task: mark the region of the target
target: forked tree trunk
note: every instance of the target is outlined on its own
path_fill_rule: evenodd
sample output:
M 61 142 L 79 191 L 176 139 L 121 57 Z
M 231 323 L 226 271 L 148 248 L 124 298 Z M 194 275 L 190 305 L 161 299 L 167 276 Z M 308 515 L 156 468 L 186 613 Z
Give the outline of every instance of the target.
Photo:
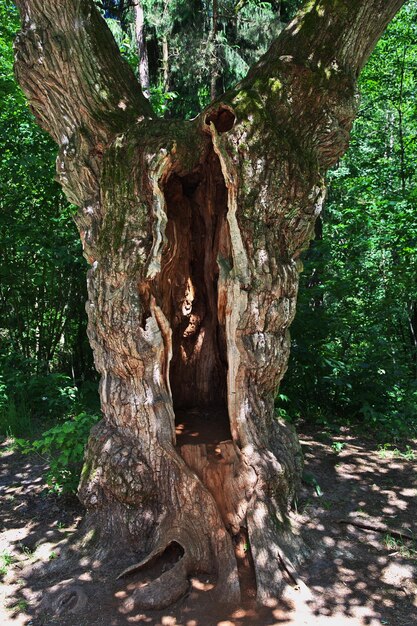
M 99 373 L 103 419 L 91 432 L 79 493 L 87 511 L 87 524 L 99 530 L 101 547 L 132 545 L 145 559 L 125 573 L 136 571 L 168 549 L 176 554 L 175 564 L 148 586 L 138 588 L 126 602 L 149 607 L 169 604 L 186 590 L 188 576 L 195 571 L 217 573 L 217 590 L 223 602 L 238 602 L 240 594 L 234 542 L 247 536 L 253 560 L 259 601 L 278 594 L 283 583 L 280 565 L 296 558 L 297 546 L 287 514 L 301 475 L 301 453 L 293 430 L 274 416 L 274 395 L 286 368 L 290 343 L 288 329 L 295 313 L 300 253 L 309 243 L 324 197 L 323 173 L 346 149 L 355 107 L 355 80 L 373 45 L 403 0 L 314 1 L 292 22 L 243 82 L 215 102 L 194 121 L 170 122 L 154 119 L 148 102 L 143 97 L 91 1 L 66 0 L 65 9 L 53 0 L 19 0 L 24 28 L 16 44 L 17 73 L 40 123 L 53 135 L 61 148 L 57 171 L 68 197 L 80 207 L 77 221 L 90 267 L 88 278 L 89 335 Z

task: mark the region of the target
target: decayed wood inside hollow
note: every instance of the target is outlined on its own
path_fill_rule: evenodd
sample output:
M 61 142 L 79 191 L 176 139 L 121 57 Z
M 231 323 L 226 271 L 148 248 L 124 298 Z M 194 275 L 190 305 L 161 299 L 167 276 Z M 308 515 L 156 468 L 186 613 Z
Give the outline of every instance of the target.
M 166 228 L 167 246 L 164 254 L 161 281 L 163 293 L 162 297 L 164 312 L 171 324 L 173 357 L 170 366 L 170 381 L 176 418 L 178 443 L 214 443 L 231 438 L 227 404 L 227 389 L 226 385 L 227 363 L 224 318 L 218 299 L 219 258 L 228 259 L 227 191 L 218 158 L 212 150 L 198 169 L 185 176 L 172 173 L 164 187 L 168 221 Z

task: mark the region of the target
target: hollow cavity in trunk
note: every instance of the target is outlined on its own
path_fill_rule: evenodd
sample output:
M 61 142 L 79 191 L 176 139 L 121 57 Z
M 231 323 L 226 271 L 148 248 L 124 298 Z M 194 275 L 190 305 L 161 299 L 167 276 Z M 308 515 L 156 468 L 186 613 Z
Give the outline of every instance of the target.
M 225 527 L 232 536 L 241 589 L 242 598 L 253 598 L 257 592 L 253 566 L 247 546 L 247 529 L 242 527 L 238 511 L 243 494 L 236 478 L 239 474 L 241 461 L 239 448 L 232 440 L 227 403 L 227 379 L 226 304 L 221 283 L 221 267 L 226 271 L 232 267 L 229 229 L 227 220 L 228 202 L 227 190 L 218 157 L 212 148 L 199 168 L 186 175 L 171 173 L 163 187 L 166 203 L 168 221 L 166 228 L 167 245 L 163 260 L 162 281 L 162 299 L 164 312 L 170 323 L 172 331 L 172 358 L 170 366 L 170 380 L 176 423 L 176 442 L 178 450 L 187 465 L 192 469 L 214 498 Z
M 228 258 L 227 191 L 218 158 L 212 150 L 198 169 L 187 175 L 171 174 L 164 186 L 168 220 L 166 231 L 168 242 L 163 261 L 162 282 L 164 311 L 172 327 L 172 360 L 170 366 L 170 380 L 176 421 L 177 445 L 204 443 L 208 445 L 231 439 L 229 419 L 227 408 L 227 360 L 224 316 L 218 301 L 219 258 Z

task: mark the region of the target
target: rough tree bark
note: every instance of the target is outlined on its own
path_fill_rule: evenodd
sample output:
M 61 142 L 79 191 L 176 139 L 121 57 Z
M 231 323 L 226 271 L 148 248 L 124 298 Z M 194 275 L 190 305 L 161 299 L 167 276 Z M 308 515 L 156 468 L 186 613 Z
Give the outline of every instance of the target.
M 175 554 L 170 568 L 148 585 L 135 590 L 126 602 L 147 607 L 168 605 L 187 589 L 187 577 L 195 571 L 216 573 L 218 593 L 225 602 L 239 601 L 239 578 L 234 551 L 235 540 L 247 536 L 252 554 L 259 601 L 278 594 L 284 581 L 279 565 L 296 559 L 298 548 L 287 513 L 300 479 L 301 455 L 296 436 L 289 427 L 274 417 L 274 395 L 286 368 L 290 343 L 288 329 L 294 316 L 301 251 L 308 245 L 325 196 L 323 174 L 345 152 L 356 105 L 356 78 L 378 38 L 404 0 L 316 0 L 308 2 L 242 82 L 212 104 L 191 122 L 157 120 L 128 66 L 121 59 L 107 27 L 90 0 L 18 0 L 23 26 L 16 42 L 16 72 L 37 119 L 59 144 L 58 176 L 69 199 L 79 207 L 77 222 L 89 264 L 89 335 L 101 381 L 102 421 L 91 431 L 79 493 L 87 510 L 86 527 L 98 529 L 100 553 L 110 555 L 114 546 L 134 546 L 142 560 L 123 575 L 140 569 L 168 549 Z

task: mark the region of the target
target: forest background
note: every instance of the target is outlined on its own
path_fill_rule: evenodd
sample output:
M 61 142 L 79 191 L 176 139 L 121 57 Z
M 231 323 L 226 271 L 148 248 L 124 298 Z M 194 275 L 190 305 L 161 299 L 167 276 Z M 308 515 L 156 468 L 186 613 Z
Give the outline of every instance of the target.
M 291 421 L 304 420 L 322 429 L 335 430 L 346 424 L 372 432 L 384 443 L 394 443 L 417 433 L 417 139 L 417 0 L 410 0 L 389 26 L 361 75 L 359 109 L 348 151 L 328 175 L 328 193 L 325 209 L 316 226 L 316 238 L 304 255 L 297 315 L 292 327 L 292 350 L 289 368 L 276 398 L 276 413 Z M 24 97 L 14 79 L 12 42 L 19 27 L 17 10 L 9 0 L 0 1 L 0 434 L 14 438 L 18 445 L 51 457 L 49 483 L 57 492 L 76 490 L 84 446 L 91 425 L 99 419 L 98 382 L 87 337 L 85 308 L 87 263 L 83 259 L 79 237 L 72 219 L 75 208 L 68 204 L 54 178 L 56 146 L 36 125 Z M 158 114 L 166 118 L 192 118 L 215 97 L 242 78 L 302 2 L 291 0 L 264 2 L 256 0 L 142 0 L 144 23 L 137 5 L 127 0 L 104 0 L 97 2 L 125 58 L 139 75 L 141 68 L 137 44 L 143 34 L 148 58 L 150 100 Z

